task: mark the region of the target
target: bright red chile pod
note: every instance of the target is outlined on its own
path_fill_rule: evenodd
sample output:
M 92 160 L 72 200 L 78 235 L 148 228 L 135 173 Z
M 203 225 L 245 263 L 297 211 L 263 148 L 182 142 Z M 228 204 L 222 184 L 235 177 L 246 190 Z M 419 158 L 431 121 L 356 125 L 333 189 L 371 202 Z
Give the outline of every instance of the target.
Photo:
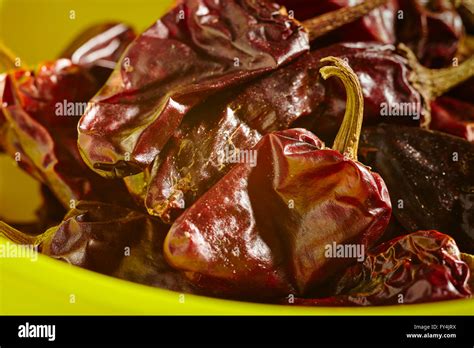
M 260 298 L 275 298 L 286 293 L 304 294 L 322 284 L 335 273 L 354 261 L 325 258 L 325 245 L 333 243 L 359 243 L 368 248 L 380 237 L 388 224 L 391 213 L 390 199 L 383 180 L 357 160 L 357 148 L 363 116 L 363 101 L 360 86 L 356 76 L 344 61 L 329 56 L 323 61 L 334 64 L 322 67 L 321 72 L 325 78 L 337 75 L 343 82 L 348 92 L 346 117 L 332 149 L 328 148 L 312 133 L 301 129 L 292 129 L 268 134 L 252 149 L 236 153 L 240 156 L 254 157 L 256 161 L 248 161 L 236 165 L 215 185 L 177 219 L 168 234 L 164 244 L 165 256 L 173 267 L 185 271 L 191 281 L 199 287 L 221 296 Z

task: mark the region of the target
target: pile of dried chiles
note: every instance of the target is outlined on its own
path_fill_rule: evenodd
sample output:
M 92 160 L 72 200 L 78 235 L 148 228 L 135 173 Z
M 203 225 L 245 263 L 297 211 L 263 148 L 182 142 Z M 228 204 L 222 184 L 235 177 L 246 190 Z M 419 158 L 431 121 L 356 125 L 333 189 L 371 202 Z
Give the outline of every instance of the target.
M 292 305 L 353 306 L 403 304 L 469 298 L 473 293 L 474 247 L 474 2 L 470 0 L 283 0 L 278 3 L 268 0 L 182 0 L 140 35 L 123 23 L 107 23 L 94 26 L 82 33 L 56 60 L 41 63 L 34 69 L 18 66 L 16 56 L 2 46 L 0 85 L 0 150 L 18 162 L 19 167 L 41 183 L 43 202 L 35 222 L 24 226 L 4 218 L 0 225 L 0 234 L 12 241 L 37 246 L 42 253 L 74 265 L 122 279 L 181 292 L 249 301 Z

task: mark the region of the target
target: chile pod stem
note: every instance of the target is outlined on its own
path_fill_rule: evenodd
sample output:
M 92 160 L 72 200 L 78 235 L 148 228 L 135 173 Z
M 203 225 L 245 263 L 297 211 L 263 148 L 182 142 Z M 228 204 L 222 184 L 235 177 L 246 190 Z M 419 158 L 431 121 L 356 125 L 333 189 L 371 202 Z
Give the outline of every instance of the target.
M 331 56 L 321 59 L 321 62 L 334 64 L 320 68 L 320 72 L 323 78 L 327 79 L 334 76 L 339 78 L 342 82 L 345 88 L 347 98 L 345 114 L 340 128 L 334 142 L 333 149 L 341 153 L 357 162 L 357 155 L 360 135 L 363 121 L 364 109 L 364 102 L 361 85 L 357 76 L 348 64 L 342 59 Z
M 29 245 L 36 245 L 37 243 L 36 244 L 37 237 L 27 235 L 4 223 L 4 222 L 0 221 L 0 236 L 4 236 L 5 237 L 11 241 L 18 244 Z
M 447 68 L 437 69 L 430 69 L 425 67 L 420 64 L 411 50 L 408 54 L 409 64 L 415 73 L 413 78 L 431 101 L 444 94 L 450 90 L 468 79 L 474 75 L 474 55 L 459 65 Z
M 310 41 L 320 37 L 344 25 L 352 22 L 364 16 L 376 8 L 387 3 L 388 0 L 367 0 L 358 5 L 347 7 L 332 11 L 318 17 L 307 20 L 302 23 L 307 32 L 308 32 Z
M 431 116 L 430 103 L 437 98 L 463 82 L 474 76 L 474 55 L 459 65 L 440 69 L 429 69 L 420 64 L 414 53 L 404 44 L 400 44 L 398 48 L 406 58 L 409 66 L 413 70 L 409 80 L 422 96 L 424 100 L 424 116 L 421 125 L 423 127 L 429 127 L 431 120 Z

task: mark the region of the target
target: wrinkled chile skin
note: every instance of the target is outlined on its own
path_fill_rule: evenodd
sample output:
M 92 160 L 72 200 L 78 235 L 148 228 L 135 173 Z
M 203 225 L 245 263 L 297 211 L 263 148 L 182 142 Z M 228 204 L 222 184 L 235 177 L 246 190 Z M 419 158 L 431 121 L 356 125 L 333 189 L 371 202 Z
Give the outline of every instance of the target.
M 77 128 L 78 116 L 58 114 L 58 105 L 85 103 L 95 94 L 100 87 L 95 79 L 85 70 L 68 59 L 61 59 L 40 64 L 35 71 L 20 69 L 12 72 L 2 79 L 2 111 L 5 123 L 2 127 L 2 137 L 0 141 L 5 152 L 15 159 L 20 154 L 19 166 L 42 183 L 48 186 L 65 207 L 69 207 L 71 200 L 92 199 L 107 200 L 127 204 L 129 200 L 125 187 L 121 182 L 105 180 L 90 170 L 82 160 L 77 147 Z
M 398 41 L 407 44 L 415 53 L 422 64 L 431 68 L 439 68 L 451 65 L 458 49 L 460 41 L 464 34 L 464 29 L 461 17 L 457 11 L 452 1 L 448 0 L 431 0 L 427 2 L 423 0 L 398 0 L 400 5 L 400 10 L 403 11 L 403 18 L 397 21 L 397 35 Z
M 289 302 L 287 298 L 281 303 L 309 306 L 367 306 L 407 304 L 449 300 L 471 297 L 471 291 L 468 284 L 470 273 L 468 265 L 462 261 L 459 250 L 454 240 L 450 237 L 437 231 L 430 230 L 413 233 L 399 237 L 387 242 L 370 251 L 362 264 L 357 264 L 347 269 L 336 286 L 335 296 L 327 298 L 315 299 L 296 298 Z
M 290 61 L 309 49 L 308 35 L 299 24 L 280 12 L 281 6 L 266 0 L 234 0 L 228 1 L 190 0 L 180 4 L 143 33 L 129 46 L 118 67 L 99 94 L 92 99 L 91 104 L 79 123 L 79 145 L 84 159 L 89 166 L 103 176 L 124 177 L 142 172 L 155 158 L 163 148 L 181 122 L 184 115 L 191 109 L 213 93 L 249 80 Z
M 228 171 L 233 166 L 218 160 L 227 147 L 248 149 L 256 144 L 264 134 L 297 126 L 309 129 L 326 142 L 331 143 L 338 131 L 345 113 L 346 103 L 344 88 L 338 79 L 323 80 L 319 71 L 323 64 L 319 61 L 326 56 L 345 57 L 360 79 L 364 98 L 364 124 L 374 124 L 384 121 L 418 126 L 420 121 L 409 117 L 381 117 L 381 104 L 399 104 L 422 105 L 421 96 L 408 80 L 410 72 L 404 58 L 396 54 L 394 46 L 369 43 L 347 43 L 335 45 L 303 55 L 289 66 L 284 67 L 257 81 L 250 84 L 234 95 L 225 96 L 218 101 L 214 98 L 191 112 L 171 139 L 162 153 L 157 157 L 147 183 L 142 199 L 151 214 L 158 216 L 168 223 L 173 221 L 178 216 Z
M 149 216 L 140 212 L 101 202 L 83 201 L 67 214 L 63 222 L 53 229 L 41 243 L 40 250 L 45 254 L 83 268 L 135 282 L 171 290 L 189 293 L 195 292 L 194 288 L 189 282 L 184 275 L 168 266 L 164 258 L 162 246 L 168 228 Z M 125 254 L 128 248 L 129 254 Z
M 411 231 L 435 229 L 443 233 L 450 234 L 457 242 L 461 251 L 473 254 L 474 250 L 474 145 L 461 138 L 438 132 L 418 128 L 389 125 L 381 125 L 377 127 L 365 129 L 362 134 L 360 153 L 361 161 L 369 165 L 383 177 L 391 195 L 394 215 L 404 228 Z
M 348 159 L 336 151 L 325 149 L 323 143 L 310 132 L 300 129 L 292 129 L 265 135 L 255 147 L 257 162 L 255 167 L 247 163 L 237 164 L 192 206 L 179 217 L 170 229 L 164 244 L 165 256 L 172 266 L 185 272 L 193 283 L 200 288 L 217 296 L 268 300 L 290 294 L 304 294 L 315 287 L 322 286 L 328 278 L 351 263 L 350 259 L 329 259 L 324 257 L 325 245 L 333 242 L 342 243 L 361 243 L 367 249 L 379 239 L 388 224 L 391 213 L 390 199 L 382 179 L 363 165 Z
M 347 24 L 317 40 L 314 44 L 320 47 L 331 43 L 344 42 L 377 42 L 387 44 L 396 44 L 396 39 L 395 16 L 398 9 L 398 2 L 395 0 L 390 0 L 385 4 L 375 9 L 360 19 L 352 23 Z M 363 0 L 350 1 L 352 0 L 280 0 L 279 3 L 287 8 L 288 11 L 293 11 L 295 17 L 299 20 L 304 20 L 316 17 L 323 14 L 346 7 L 360 4 Z

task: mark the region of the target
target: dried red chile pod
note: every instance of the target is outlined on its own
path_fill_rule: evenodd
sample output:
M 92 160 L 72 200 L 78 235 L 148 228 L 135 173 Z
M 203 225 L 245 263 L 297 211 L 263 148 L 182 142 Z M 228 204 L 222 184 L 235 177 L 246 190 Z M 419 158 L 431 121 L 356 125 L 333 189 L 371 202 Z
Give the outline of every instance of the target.
M 232 167 L 218 159 L 230 147 L 245 150 L 256 144 L 264 134 L 293 127 L 303 127 L 311 130 L 326 142 L 332 142 L 344 116 L 345 94 L 343 86 L 336 80 L 323 81 L 318 72 L 322 65 L 320 59 L 328 55 L 337 56 L 348 60 L 361 81 L 364 99 L 364 118 L 366 123 L 378 123 L 382 121 L 420 126 L 420 114 L 424 105 L 436 96 L 470 74 L 474 74 L 474 69 L 469 70 L 474 60 L 451 70 L 427 70 L 397 54 L 394 46 L 369 43 L 346 43 L 332 46 L 306 54 L 288 66 L 284 67 L 261 79 L 250 84 L 234 95 L 222 95 L 191 111 L 154 163 L 152 169 L 140 177 L 140 182 L 134 179 L 135 193 L 138 200 L 143 200 L 150 214 L 158 216 L 168 223 L 172 221 L 205 192 Z M 390 110 L 392 105 L 408 105 L 407 111 L 413 110 L 414 114 L 391 115 L 388 110 L 385 118 L 381 116 L 383 109 Z M 422 119 L 423 124 L 429 124 L 429 112 Z M 432 81 L 438 81 L 434 87 Z M 416 72 L 411 67 L 417 68 Z
M 391 240 L 368 252 L 366 260 L 347 269 L 337 284 L 334 297 L 319 299 L 295 299 L 290 302 L 299 305 L 346 306 L 389 305 L 417 303 L 457 299 L 471 297 L 471 291 L 468 284 L 470 272 L 467 264 L 461 260 L 461 255 L 455 241 L 446 234 L 431 230 L 417 232 Z
M 0 140 L 5 152 L 17 160 L 19 165 L 39 181 L 48 186 L 65 207 L 69 208 L 71 200 L 98 199 L 125 204 L 129 201 L 128 194 L 120 181 L 107 181 L 88 169 L 82 160 L 77 147 L 77 124 L 80 114 L 68 114 L 69 106 L 74 110 L 76 105 L 84 105 L 100 86 L 87 72 L 67 59 L 61 59 L 56 61 L 42 64 L 35 70 L 17 70 L 7 74 L 0 89 L 3 90 L 2 101 L 2 111 L 5 123 L 2 127 L 3 136 Z
M 430 129 L 440 131 L 461 137 L 471 142 L 474 142 L 474 104 L 466 102 L 449 97 L 440 97 L 431 103 L 432 116 L 432 120 L 430 125 Z
M 189 0 L 177 6 L 137 38 L 129 47 L 120 63 L 120 68 L 115 71 L 100 94 L 93 98 L 92 105 L 84 115 L 79 126 L 79 144 L 86 162 L 95 170 L 105 176 L 126 176 L 141 172 L 155 157 L 166 143 L 186 112 L 211 93 L 271 70 L 292 59 L 309 48 L 307 35 L 298 24 L 283 14 L 276 4 L 265 1 L 238 0 L 213 2 L 201 0 Z
M 360 19 L 353 23 L 347 24 L 331 33 L 328 37 L 321 38 L 325 43 L 346 42 L 371 41 L 389 44 L 395 44 L 396 40 L 395 25 L 396 20 L 395 16 L 398 8 L 398 4 L 396 0 L 389 0 L 387 3 L 373 10 Z M 279 3 L 285 6 L 289 12 L 294 14 L 296 19 L 303 20 L 321 15 L 325 13 L 349 6 L 362 3 L 362 0 L 353 1 L 347 0 L 280 0 Z
M 451 65 L 455 56 L 460 40 L 464 33 L 462 20 L 454 5 L 453 1 L 447 0 L 399 0 L 400 8 L 404 16 L 397 21 L 398 25 L 397 36 L 399 41 L 408 45 L 414 52 L 423 65 L 434 68 L 438 68 Z
M 162 245 L 168 228 L 147 215 L 136 211 L 109 204 L 98 202 L 83 201 L 78 203 L 75 209 L 70 210 L 59 225 L 51 228 L 38 237 L 29 236 L 0 222 L 0 234 L 18 243 L 36 245 L 42 253 L 80 267 L 108 275 L 148 285 L 184 292 L 194 292 L 193 286 L 186 280 L 185 276 L 169 267 L 164 259 Z
M 129 44 L 135 39 L 136 35 L 132 28 L 122 23 L 102 23 L 88 28 L 77 37 L 63 52 L 60 56 L 65 58 L 69 58 L 74 64 L 87 68 L 98 81 L 100 85 L 104 84 L 111 73 L 114 69 L 121 56 Z
M 225 176 L 177 219 L 169 232 L 164 245 L 166 258 L 173 267 L 185 271 L 192 282 L 201 288 L 221 296 L 271 299 L 288 292 L 302 294 L 324 283 L 335 272 L 351 262 L 324 258 L 325 245 L 331 243 L 359 243 L 368 248 L 380 237 L 389 221 L 391 210 L 389 197 L 382 179 L 356 160 L 358 139 L 363 116 L 363 101 L 357 77 L 343 61 L 331 57 L 324 60 L 335 65 L 321 68 L 324 77 L 339 76 L 348 90 L 347 113 L 333 149 L 326 148 L 318 138 L 306 130 L 294 129 L 271 133 L 263 137 L 254 148 L 235 153 L 241 160 Z
M 288 17 L 282 7 L 268 0 L 185 0 L 142 34 L 130 45 L 120 63 L 120 68 L 116 70 L 100 93 L 93 98 L 92 104 L 81 120 L 79 127 L 79 144 L 86 163 L 101 175 L 111 177 L 124 177 L 142 172 L 154 160 L 173 134 L 187 112 L 212 94 L 244 82 L 275 69 L 288 62 L 309 49 L 309 38 L 313 39 L 351 20 L 355 20 L 388 0 L 369 0 L 364 4 L 322 16 L 304 23 L 305 31 L 300 23 Z
M 450 234 L 457 242 L 461 251 L 473 253 L 474 247 L 474 145 L 460 138 L 443 133 L 415 128 L 390 125 L 381 125 L 375 128 L 365 129 L 361 141 L 361 155 L 364 161 L 383 177 L 391 194 L 394 215 L 404 228 L 411 231 L 433 229 Z

